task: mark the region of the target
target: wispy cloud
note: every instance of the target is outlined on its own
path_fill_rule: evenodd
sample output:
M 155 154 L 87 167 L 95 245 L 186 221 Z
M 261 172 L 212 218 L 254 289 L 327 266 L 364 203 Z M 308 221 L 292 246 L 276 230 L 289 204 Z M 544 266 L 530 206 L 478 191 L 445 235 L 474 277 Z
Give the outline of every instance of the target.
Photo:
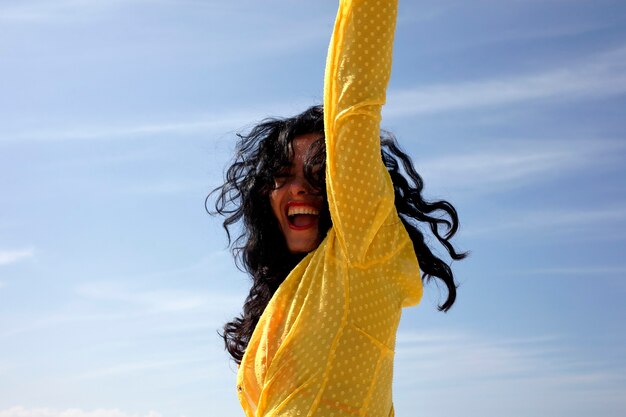
M 138 184 L 133 184 L 127 183 L 112 190 L 116 194 L 120 193 L 134 196 L 143 195 L 168 194 L 174 194 L 188 192 L 192 192 L 197 193 L 207 191 L 211 188 L 211 184 L 207 184 L 207 180 L 163 180 L 158 182 Z
M 30 248 L 31 249 L 13 250 L 0 250 L 0 265 L 5 265 L 14 263 L 29 259 L 34 257 L 34 249 Z
M 535 415 L 546 406 L 560 410 L 552 415 L 568 415 L 563 412 L 569 405 L 560 401 L 578 392 L 601 395 L 603 399 L 613 403 L 624 402 L 617 386 L 623 389 L 626 385 L 623 366 L 617 361 L 606 358 L 589 359 L 584 353 L 572 349 L 572 342 L 558 335 L 519 337 L 512 339 L 475 334 L 470 332 L 435 332 L 429 339 L 429 332 L 422 330 L 416 339 L 412 338 L 412 333 L 402 333 L 398 335 L 396 360 L 400 365 L 395 373 L 397 391 L 405 395 L 410 392 L 427 393 L 428 398 L 436 402 L 451 397 L 458 398 L 459 404 L 449 404 L 441 414 L 458 413 L 460 404 L 471 409 L 466 415 L 485 415 L 485 410 L 509 409 L 512 416 Z M 489 393 L 489 407 L 485 408 L 480 399 L 484 398 L 484 393 Z M 587 397 L 582 407 L 595 407 L 594 400 Z M 534 404 L 537 409 L 532 412 L 524 408 L 529 404 Z M 549 397 L 549 404 L 544 401 Z
M 498 31 L 496 35 L 475 43 L 480 44 L 526 40 L 548 39 L 572 36 L 602 29 L 610 25 L 612 23 L 603 21 L 604 22 L 584 22 L 568 23 L 560 22 L 556 24 L 531 28 L 526 26 L 519 28 L 514 28 L 504 31 Z
M 198 120 L 174 121 L 165 123 L 143 124 L 121 126 L 113 128 L 104 126 L 83 126 L 63 128 L 57 128 L 35 131 L 29 131 L 14 133 L 3 133 L 4 141 L 18 140 L 53 141 L 66 140 L 125 139 L 165 134 L 188 135 L 207 132 L 222 132 L 227 129 L 240 126 L 253 120 L 248 115 L 232 113 L 230 114 L 202 117 Z
M 431 4 L 427 4 L 427 2 L 413 3 L 407 2 L 401 5 L 402 8 L 398 14 L 397 23 L 398 26 L 407 25 L 413 25 L 417 23 L 434 20 L 447 14 L 456 6 L 450 2 L 447 3 L 443 2 L 434 2 Z
M 271 115 L 282 115 L 295 113 L 310 105 L 310 101 L 296 100 L 285 103 L 268 103 L 261 106 L 241 110 L 223 111 L 219 113 L 206 114 L 182 120 L 173 120 L 166 122 L 142 122 L 122 124 L 117 121 L 113 121 L 107 125 L 58 126 L 37 130 L 28 130 L 9 132 L 0 132 L 0 142 L 49 141 L 98 140 L 124 140 L 166 135 L 176 140 L 180 139 L 177 135 L 184 136 L 211 133 L 219 135 L 225 132 L 237 131 Z M 207 137 L 203 135 L 203 140 Z
M 626 45 L 600 54 L 585 57 L 577 61 L 565 63 L 561 68 L 553 69 L 538 73 L 465 82 L 425 86 L 390 92 L 385 115 L 392 117 L 400 117 L 417 114 L 436 113 L 493 106 L 500 106 L 541 99 L 565 100 L 612 96 L 626 93 Z
M 433 381 L 441 379 L 449 380 L 450 376 L 444 373 L 434 374 L 437 369 L 453 368 L 460 379 L 464 380 L 468 378 L 475 379 L 509 377 L 525 377 L 535 372 L 539 363 L 558 352 L 554 342 L 558 340 L 558 336 L 554 335 L 506 340 L 491 340 L 487 337 L 482 337 L 466 332 L 451 333 L 431 332 L 424 332 L 419 335 L 402 333 L 398 335 L 397 360 L 407 365 L 412 371 L 399 373 L 399 384 L 415 381 L 415 375 L 419 375 L 418 380 L 429 379 Z M 454 363 L 443 364 L 444 361 L 453 361 Z M 418 363 L 415 358 L 420 358 Z
M 156 312 L 171 312 L 195 310 L 224 301 L 224 297 L 219 297 L 215 299 L 205 294 L 199 294 L 194 291 L 187 291 L 171 289 L 157 290 L 147 290 L 141 291 L 136 289 L 132 289 L 121 284 L 113 282 L 100 282 L 96 283 L 89 283 L 80 285 L 76 290 L 79 295 L 97 300 L 122 302 L 134 306 L 138 306 Z
M 398 117 L 426 113 L 434 113 L 517 103 L 537 99 L 551 99 L 564 100 L 573 98 L 609 96 L 626 93 L 626 46 L 593 56 L 589 56 L 560 69 L 546 71 L 542 73 L 486 80 L 419 87 L 400 91 L 390 91 L 385 117 Z M 203 116 L 193 119 L 154 123 L 139 123 L 113 127 L 105 126 L 79 126 L 32 131 L 3 132 L 1 141 L 28 140 L 79 140 L 139 138 L 165 134 L 176 135 L 190 135 L 207 132 L 221 132 L 238 128 L 271 114 L 290 114 L 304 107 L 302 103 L 287 105 L 283 103 L 263 104 L 263 110 L 237 111 Z
M 179 368 L 182 366 L 191 364 L 196 365 L 200 364 L 207 365 L 209 360 L 204 350 L 201 354 L 196 354 L 195 357 L 190 357 L 187 353 L 184 358 L 170 359 L 163 359 L 131 361 L 123 363 L 92 370 L 76 375 L 71 379 L 97 379 L 121 375 L 135 374 L 138 373 L 144 375 L 148 372 L 153 371 L 170 370 Z
M 177 333 L 192 332 L 198 329 L 208 329 L 212 331 L 220 327 L 226 319 L 240 311 L 245 291 L 240 288 L 246 281 L 243 274 L 234 269 L 230 253 L 225 250 L 217 250 L 196 262 L 176 268 L 147 272 L 140 274 L 116 276 L 114 280 L 87 282 L 80 284 L 73 288 L 73 292 L 77 297 L 72 297 L 73 303 L 71 308 L 45 312 L 41 315 L 13 323 L 0 331 L 0 338 L 9 338 L 21 333 L 36 332 L 48 328 L 87 324 L 99 326 L 107 322 L 123 322 L 132 326 L 142 326 L 142 331 L 157 333 Z M 159 288 L 154 282 L 160 282 L 164 279 L 170 282 L 182 282 L 191 277 L 206 276 L 208 280 L 206 289 Z
M 526 184 L 567 175 L 574 171 L 594 166 L 601 169 L 621 162 L 626 151 L 626 145 L 623 141 L 603 140 L 553 140 L 544 140 L 540 143 L 536 140 L 503 140 L 486 145 L 477 145 L 472 150 L 424 161 L 418 164 L 419 171 L 425 177 L 428 188 L 453 190 L 472 195 L 497 192 L 514 189 Z
M 536 234 L 539 230 L 543 236 L 555 234 L 574 233 L 584 237 L 584 239 L 597 238 L 601 236 L 609 238 L 624 238 L 623 233 L 619 232 L 624 228 L 614 226 L 618 224 L 626 224 L 626 206 L 620 206 L 609 208 L 602 208 L 544 209 L 531 211 L 527 210 L 520 212 L 508 212 L 505 218 L 493 218 L 491 223 L 487 225 L 470 225 L 462 231 L 465 237 L 489 236 L 512 232 Z
M 132 307 L 138 307 L 142 310 L 152 313 L 169 312 L 218 311 L 227 311 L 241 302 L 241 295 L 224 289 L 218 292 L 199 291 L 195 289 L 166 288 L 155 289 L 154 280 L 160 277 L 167 277 L 172 279 L 178 276 L 205 274 L 217 275 L 224 274 L 233 274 L 230 255 L 226 250 L 217 250 L 195 263 L 171 270 L 137 275 L 133 277 L 119 277 L 115 280 L 82 283 L 75 288 L 75 293 L 83 297 L 108 302 L 120 302 Z
M 91 15 L 102 12 L 111 8 L 116 7 L 128 2 L 128 0 L 111 0 L 107 1 L 89 0 L 58 0 L 53 2 L 43 1 L 26 1 L 0 6 L 0 21 L 41 21 L 54 19 L 55 20 L 65 20 L 79 16 Z
M 566 275 L 570 276 L 575 275 L 583 275 L 587 276 L 593 274 L 597 275 L 599 274 L 611 276 L 618 275 L 622 275 L 626 276 L 626 266 L 602 266 L 604 265 L 596 266 L 585 265 L 581 266 L 563 266 L 538 268 L 516 271 L 509 271 L 509 273 L 520 274 L 556 275 Z
M 62 410 L 49 408 L 29 408 L 18 406 L 3 410 L 0 410 L 0 417 L 163 417 L 162 414 L 150 410 L 147 414 L 133 414 L 122 411 L 118 409 L 97 409 L 92 411 L 88 411 L 76 408 Z

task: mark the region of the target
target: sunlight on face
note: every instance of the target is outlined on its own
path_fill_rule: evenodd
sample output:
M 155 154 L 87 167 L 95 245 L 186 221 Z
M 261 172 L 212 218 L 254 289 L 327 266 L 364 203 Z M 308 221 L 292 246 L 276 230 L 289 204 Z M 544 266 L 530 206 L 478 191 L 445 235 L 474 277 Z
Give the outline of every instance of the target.
M 307 180 L 304 175 L 304 159 L 310 147 L 322 135 L 315 133 L 297 136 L 292 143 L 294 155 L 291 166 L 288 171 L 282 173 L 276 178 L 274 187 L 269 197 L 273 212 L 286 241 L 287 247 L 291 253 L 307 253 L 317 248 L 321 241 L 319 230 L 319 217 L 323 204 L 323 198 Z

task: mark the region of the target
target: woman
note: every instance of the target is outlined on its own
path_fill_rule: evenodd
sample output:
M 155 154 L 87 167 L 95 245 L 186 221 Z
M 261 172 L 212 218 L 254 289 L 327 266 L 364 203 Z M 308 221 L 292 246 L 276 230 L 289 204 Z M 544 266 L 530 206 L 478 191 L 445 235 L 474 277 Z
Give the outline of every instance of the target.
M 434 277 L 442 280 L 448 289 L 448 298 L 439 308 L 447 311 L 455 301 L 456 290 L 452 272 L 445 262 L 433 255 L 417 225 L 425 223 L 454 260 L 466 256 L 456 252 L 450 242 L 459 225 L 455 209 L 446 201 L 426 202 L 421 195 L 422 184 L 407 155 L 400 151 L 392 137 L 380 138 L 380 113 L 389 76 L 397 2 L 390 0 L 342 0 L 340 6 L 329 51 L 325 76 L 324 107 L 313 107 L 291 119 L 267 119 L 239 138 L 236 160 L 227 172 L 225 185 L 217 189 L 216 212 L 226 216 L 224 223 L 226 229 L 241 221 L 243 230 L 234 252 L 254 280 L 242 314 L 224 327 L 225 346 L 239 366 L 236 389 L 246 416 L 393 416 L 391 389 L 395 337 L 402 307 L 418 304 L 422 291 L 418 258 L 425 278 Z M 439 229 L 440 224 L 448 229 L 443 236 Z M 400 163 L 407 175 L 400 173 Z

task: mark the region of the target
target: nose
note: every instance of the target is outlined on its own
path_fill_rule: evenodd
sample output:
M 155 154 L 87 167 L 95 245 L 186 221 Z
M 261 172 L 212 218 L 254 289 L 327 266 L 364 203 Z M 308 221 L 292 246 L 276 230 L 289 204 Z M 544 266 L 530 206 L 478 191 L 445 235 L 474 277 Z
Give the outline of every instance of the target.
M 290 181 L 289 188 L 289 192 L 293 195 L 304 195 L 310 193 L 312 188 L 310 184 L 307 180 L 303 175 L 297 175 Z

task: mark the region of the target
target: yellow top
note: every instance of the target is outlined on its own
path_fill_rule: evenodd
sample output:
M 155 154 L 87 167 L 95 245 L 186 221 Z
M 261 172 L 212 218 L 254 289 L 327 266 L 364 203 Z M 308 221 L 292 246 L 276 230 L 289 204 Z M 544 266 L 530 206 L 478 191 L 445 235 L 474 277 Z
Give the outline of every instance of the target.
M 380 116 L 390 72 L 397 0 L 341 0 L 327 59 L 324 94 L 327 169 L 326 176 L 328 200 L 333 226 L 317 249 L 306 256 L 290 273 L 271 299 L 254 331 L 238 371 L 237 386 L 239 398 L 247 417 L 300 417 L 392 416 L 392 378 L 395 338 L 402 307 L 418 304 L 422 294 L 422 285 L 417 261 L 411 242 L 395 210 L 393 186 L 381 159 L 379 134 Z

